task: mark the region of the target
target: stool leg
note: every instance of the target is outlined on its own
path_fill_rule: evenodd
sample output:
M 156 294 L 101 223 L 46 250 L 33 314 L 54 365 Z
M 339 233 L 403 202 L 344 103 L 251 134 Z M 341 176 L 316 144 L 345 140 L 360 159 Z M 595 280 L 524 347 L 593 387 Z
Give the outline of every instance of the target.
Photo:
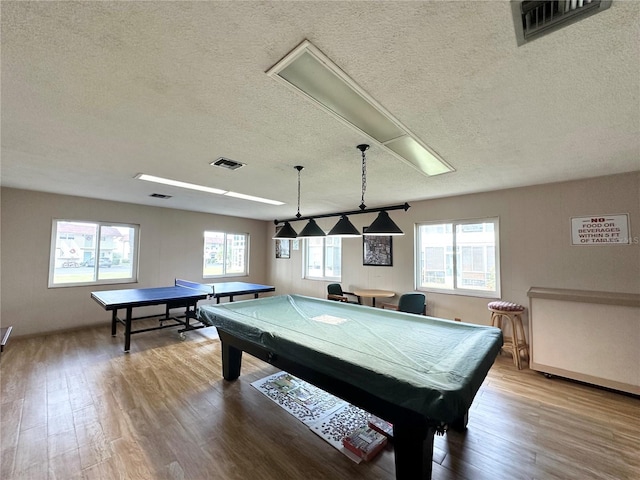
M 501 315 L 496 312 L 492 311 L 491 314 L 491 325 L 498 328 L 502 330 L 501 319 Z M 502 354 L 503 348 L 501 347 L 498 354 Z
M 517 314 L 516 317 L 521 337 L 521 342 L 518 349 L 524 351 L 527 362 L 530 362 L 529 352 L 529 348 L 527 343 L 523 325 L 521 314 Z
M 512 353 L 514 361 L 515 366 L 520 370 L 522 368 L 520 358 L 519 350 L 519 346 L 520 342 L 518 336 L 518 331 L 516 323 L 513 315 L 508 314 L 504 316 L 506 316 L 509 320 L 511 326 L 512 334 Z

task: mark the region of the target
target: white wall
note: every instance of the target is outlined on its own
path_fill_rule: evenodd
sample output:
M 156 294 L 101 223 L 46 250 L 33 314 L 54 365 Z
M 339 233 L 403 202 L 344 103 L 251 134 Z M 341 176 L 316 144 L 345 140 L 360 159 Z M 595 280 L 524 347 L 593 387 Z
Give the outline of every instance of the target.
M 393 267 L 362 266 L 362 239 L 343 239 L 342 285 L 345 291 L 357 287 L 386 289 L 401 293 L 414 290 L 413 270 L 414 256 L 414 224 L 425 221 L 500 217 L 500 238 L 502 298 L 528 306 L 527 290 L 533 286 L 635 293 L 640 293 L 640 172 L 627 174 L 454 197 L 411 203 L 411 208 L 407 212 L 395 211 L 389 214 L 407 235 L 393 238 Z M 608 246 L 571 246 L 570 217 L 629 213 L 633 244 Z M 271 239 L 272 248 L 268 258 L 270 276 L 267 281 L 278 286 L 279 293 L 287 291 L 318 297 L 326 296 L 326 282 L 302 280 L 302 251 L 291 251 L 291 259 L 274 259 L 274 243 Z M 489 324 L 488 299 L 483 298 L 427 293 L 428 315 L 445 318 L 459 318 L 472 323 Z M 368 214 L 349 217 L 356 227 L 368 226 L 376 214 Z M 327 231 L 338 218 L 321 219 L 317 223 Z M 305 223 L 292 224 L 299 230 Z M 273 224 L 266 237 L 273 236 Z
M 171 285 L 176 277 L 202 282 L 203 230 L 216 230 L 249 233 L 251 253 L 248 277 L 233 277 L 233 280 L 266 283 L 266 254 L 271 242 L 264 243 L 268 222 L 215 215 L 105 201 L 22 190 L 3 188 L 0 195 L 1 220 L 0 225 L 0 322 L 1 326 L 14 325 L 13 335 L 24 335 L 48 332 L 108 322 L 111 315 L 90 298 L 90 292 L 96 290 L 148 287 Z M 61 219 L 101 221 L 140 224 L 140 255 L 138 283 L 103 286 L 48 288 L 48 275 L 52 220 Z

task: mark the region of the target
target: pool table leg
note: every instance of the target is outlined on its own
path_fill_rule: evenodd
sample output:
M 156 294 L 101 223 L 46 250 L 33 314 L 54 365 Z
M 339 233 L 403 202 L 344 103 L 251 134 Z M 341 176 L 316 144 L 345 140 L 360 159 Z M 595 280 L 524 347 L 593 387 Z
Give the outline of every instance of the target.
M 395 423 L 393 429 L 393 439 L 395 459 L 396 480 L 431 480 L 435 428 L 429 426 L 426 430 L 426 436 L 423 429 L 410 424 L 403 424 Z
M 460 432 L 464 432 L 466 429 L 468 421 L 468 410 L 467 410 L 464 415 L 455 421 L 450 424 L 450 427 L 454 430 Z
M 234 347 L 227 342 L 221 340 L 222 353 L 223 375 L 224 379 L 229 380 L 235 380 L 240 376 L 242 355 L 243 351 Z

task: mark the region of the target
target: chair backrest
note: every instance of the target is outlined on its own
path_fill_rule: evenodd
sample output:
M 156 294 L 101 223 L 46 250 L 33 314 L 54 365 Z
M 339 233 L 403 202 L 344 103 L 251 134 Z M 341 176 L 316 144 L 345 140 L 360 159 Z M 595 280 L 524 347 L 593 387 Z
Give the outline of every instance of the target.
M 425 295 L 421 293 L 408 293 L 401 295 L 398 305 L 398 310 L 403 312 L 416 314 L 423 315 L 425 308 Z
M 343 291 L 340 284 L 336 283 L 332 283 L 334 284 L 328 284 L 327 287 L 327 291 L 328 295 L 343 295 Z

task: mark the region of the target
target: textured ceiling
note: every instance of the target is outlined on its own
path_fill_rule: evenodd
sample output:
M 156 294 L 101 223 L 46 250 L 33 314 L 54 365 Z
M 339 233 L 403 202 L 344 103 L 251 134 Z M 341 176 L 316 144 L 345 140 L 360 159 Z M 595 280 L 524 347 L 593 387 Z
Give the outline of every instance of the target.
M 297 207 L 297 175 L 293 165 L 303 165 L 301 213 L 307 215 L 357 209 L 361 197 L 360 153 L 355 146 L 368 140 L 266 75 L 266 71 L 305 38 L 311 41 L 416 135 L 454 167 L 456 172 L 427 178 L 374 145 L 368 153 L 366 206 L 375 207 L 411 201 L 640 170 L 640 2 L 614 0 L 610 9 L 517 48 L 509 1 L 309 2 L 2 2 L 1 89 L 1 182 L 4 186 L 260 219 L 293 217 Z M 146 183 L 133 178 L 141 172 L 287 202 L 281 207 Z M 233 172 L 208 165 L 222 155 L 247 165 Z M 168 200 L 150 198 L 151 193 L 174 195 Z

